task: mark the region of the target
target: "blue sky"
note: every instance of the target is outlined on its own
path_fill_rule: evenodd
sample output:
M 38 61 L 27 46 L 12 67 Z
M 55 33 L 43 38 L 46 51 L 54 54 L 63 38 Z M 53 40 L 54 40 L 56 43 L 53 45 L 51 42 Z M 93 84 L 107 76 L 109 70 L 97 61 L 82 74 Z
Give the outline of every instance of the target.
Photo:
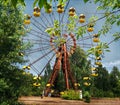
M 102 61 L 104 67 L 105 66 L 109 71 L 111 70 L 113 66 L 117 66 L 120 70 L 120 46 L 119 48 L 120 44 L 120 41 L 116 41 L 118 42 L 113 42 L 110 46 L 110 48 L 111 52 L 106 52 L 104 55 L 104 57 Z M 85 14 L 85 15 L 87 19 L 93 15 L 97 15 L 99 17 L 103 16 L 102 11 L 96 11 L 97 5 L 91 3 L 85 4 L 84 4 L 82 0 L 71 0 L 69 6 L 70 7 L 75 7 L 75 8 L 78 13 L 82 13 Z M 109 42 L 114 39 L 113 38 L 111 35 L 113 33 L 120 30 L 119 27 L 114 26 L 111 31 L 107 34 L 105 36 L 101 37 L 102 42 Z M 32 15 L 33 9 L 33 5 L 32 7 L 33 1 L 34 0 L 26 0 L 26 6 L 25 13 L 28 14 Z M 104 22 L 104 20 L 101 20 L 96 23 L 96 27 L 95 32 L 97 32 L 101 27 Z M 36 63 L 34 66 L 38 69 L 40 69 L 40 67 L 41 67 L 48 61 L 44 59 L 45 60 L 43 60 L 39 62 L 39 67 Z M 31 60 L 38 58 L 39 54 L 40 53 L 33 55 L 31 56 Z

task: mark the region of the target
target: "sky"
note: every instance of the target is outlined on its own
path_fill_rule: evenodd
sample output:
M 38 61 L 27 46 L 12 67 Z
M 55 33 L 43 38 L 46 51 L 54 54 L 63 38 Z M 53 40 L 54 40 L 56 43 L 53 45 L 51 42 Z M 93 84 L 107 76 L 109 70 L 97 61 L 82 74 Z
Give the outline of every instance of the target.
M 104 58 L 102 59 L 102 63 L 104 67 L 106 67 L 108 71 L 111 71 L 113 67 L 113 66 L 117 66 L 120 70 L 120 53 L 119 55 L 120 51 L 120 41 L 116 41 L 118 42 L 112 42 L 114 43 L 110 44 L 109 48 L 111 52 L 107 52 L 104 54 Z M 88 19 L 93 15 L 97 15 L 95 16 L 102 17 L 103 15 L 103 11 L 97 11 L 96 8 L 98 7 L 96 3 L 96 5 L 92 3 L 90 3 L 84 4 L 82 0 L 70 0 L 69 6 L 67 7 L 75 7 L 75 8 L 78 13 L 82 13 L 85 14 L 87 20 Z M 116 31 L 119 31 L 120 30 L 119 27 L 115 26 L 113 26 L 113 28 L 109 33 L 104 36 L 101 37 L 102 42 L 109 42 L 114 39 L 113 38 L 113 37 L 110 35 Z M 29 14 L 32 15 L 33 11 L 33 0 L 25 0 L 26 2 L 25 14 Z M 46 60 L 47 58 L 46 59 L 39 61 L 38 60 L 38 64 L 35 63 L 34 65 L 37 70 L 38 68 L 38 71 L 42 70 L 42 66 L 45 65 L 48 60 Z M 96 34 L 99 28 L 100 29 L 104 22 L 104 18 L 103 20 L 101 20 L 96 23 L 95 32 Z M 40 55 L 39 51 L 38 53 L 34 54 L 29 57 L 32 63 L 32 61 L 33 61 L 40 56 Z M 35 37 L 33 37 L 31 38 L 30 36 L 31 39 Z M 41 53 L 44 54 L 44 53 L 45 52 Z M 65 18 L 66 20 L 66 15 Z M 43 24 L 42 22 L 41 24 Z M 39 63 L 39 67 L 38 65 Z M 41 70 L 40 68 L 41 66 Z

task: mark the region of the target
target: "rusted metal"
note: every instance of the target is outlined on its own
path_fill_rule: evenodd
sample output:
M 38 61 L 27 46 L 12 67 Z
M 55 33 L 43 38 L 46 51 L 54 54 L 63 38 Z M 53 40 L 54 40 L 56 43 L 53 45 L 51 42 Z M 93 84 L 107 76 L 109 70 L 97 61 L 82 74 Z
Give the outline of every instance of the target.
M 60 56 L 57 58 L 56 59 L 55 65 L 54 65 L 52 74 L 51 75 L 49 79 L 48 84 L 50 84 L 50 86 L 46 86 L 45 92 L 45 96 L 48 96 L 49 92 L 50 94 L 51 87 L 53 84 L 59 72 L 61 65 L 62 53 L 60 51 Z
M 64 43 L 63 48 L 63 53 L 64 51 L 63 56 L 63 60 L 62 64 L 63 66 L 62 67 L 64 75 L 66 87 L 66 89 L 70 89 L 69 82 L 68 72 L 67 67 L 67 57 L 66 52 L 67 54 L 66 45 Z
M 69 79 L 70 79 L 72 83 L 72 87 L 73 85 L 74 89 L 77 89 L 77 85 L 76 87 L 75 84 L 76 82 L 74 77 L 70 69 L 70 65 L 69 61 L 68 54 L 66 47 L 66 45 L 65 44 L 61 45 L 61 46 L 58 50 L 60 54 L 61 55 L 57 58 L 56 59 L 55 66 L 54 64 L 53 71 L 50 78 L 48 82 L 49 85 L 50 83 L 50 86 L 46 86 L 45 95 L 45 96 L 49 96 L 47 95 L 49 94 L 51 90 L 51 86 L 52 86 L 58 74 L 61 67 L 62 67 L 62 69 L 64 76 L 66 88 L 68 91 L 70 88 Z

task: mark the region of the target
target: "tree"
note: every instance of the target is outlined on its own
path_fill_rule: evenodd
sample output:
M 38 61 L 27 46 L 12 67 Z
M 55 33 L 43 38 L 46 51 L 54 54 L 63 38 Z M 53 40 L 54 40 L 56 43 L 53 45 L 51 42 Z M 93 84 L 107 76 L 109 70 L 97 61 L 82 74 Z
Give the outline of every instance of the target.
M 97 70 L 98 76 L 93 78 L 93 83 L 91 84 L 93 84 L 91 88 L 91 92 L 94 98 L 95 97 L 113 97 L 113 93 L 111 92 L 110 87 L 109 74 L 105 67 L 100 66 L 96 68 L 98 69 Z
M 105 21 L 102 27 L 99 31 L 99 34 L 103 34 L 103 35 L 107 34 L 111 29 L 112 31 L 113 26 L 117 25 L 118 27 L 120 24 L 120 18 L 119 20 L 120 16 L 120 12 L 119 14 L 120 8 L 120 1 L 118 0 L 113 0 L 115 1 L 111 0 L 107 1 L 109 0 L 93 0 L 95 1 L 91 1 L 95 3 L 95 4 L 99 4 L 99 6 L 97 8 L 98 12 L 100 10 L 102 10 L 104 14 L 103 18 L 104 16 L 105 20 Z M 120 32 L 118 31 L 119 32 L 115 32 L 113 33 L 114 39 L 113 41 L 117 41 L 120 37 Z M 89 0 L 84 0 L 85 3 L 89 2 Z
M 94 84 L 97 89 L 100 89 L 104 91 L 108 91 L 110 88 L 109 78 L 109 74 L 107 70 L 105 69 L 107 68 L 105 68 L 101 66 L 96 69 L 98 69 L 98 73 L 97 71 L 98 75 L 95 79 L 94 77 Z
M 8 4 L 4 4 L 3 1 L 0 1 L 0 38 L 0 82 L 0 89 L 1 87 L 0 94 L 0 104 L 9 104 L 14 105 L 16 102 L 20 94 L 20 88 L 26 80 L 23 79 L 23 72 L 19 67 L 19 65 L 24 63 L 25 62 L 23 57 L 24 53 L 23 53 L 26 48 L 27 48 L 27 44 L 23 44 L 21 37 L 24 35 L 25 31 L 23 24 L 23 15 L 20 9 L 11 7 L 12 6 Z
M 51 4 L 52 0 L 48 1 L 50 0 L 34 0 L 33 6 L 35 6 L 37 3 L 39 7 L 42 8 L 44 7 L 45 9 L 49 9 Z M 12 5 L 15 9 L 16 8 L 18 4 L 25 6 L 26 4 L 25 5 L 25 0 L 7 0 L 3 1 L 4 4 L 8 4 L 7 3 L 11 4 L 11 7 Z M 63 3 L 67 1 L 68 0 L 58 0 L 59 3 L 63 4 Z M 57 0 L 56 0 L 56 1 L 57 1 Z
M 44 78 L 43 78 L 45 82 L 46 83 L 47 83 L 49 78 L 50 78 L 52 71 L 51 66 L 52 65 L 48 64 L 45 69 L 45 71 Z
M 117 67 L 113 67 L 112 71 L 111 71 L 109 75 L 108 71 L 103 67 L 101 66 L 97 68 L 98 76 L 94 78 L 94 80 L 92 88 L 91 88 L 93 96 L 96 97 L 114 97 L 118 96 L 116 97 L 120 96 L 120 88 L 119 90 L 120 86 L 120 80 L 119 82 L 120 78 L 120 73 Z
M 77 47 L 74 54 L 70 57 L 71 71 L 72 69 L 72 71 L 75 76 L 75 80 L 76 78 L 77 83 L 80 83 L 80 86 L 83 90 L 84 84 L 83 86 L 84 80 L 83 82 L 83 77 L 89 77 L 91 72 L 90 70 L 91 66 L 91 65 L 90 61 L 87 60 L 87 56 L 84 51 L 84 50 L 79 47 Z
M 9 4 L 15 8 L 17 7 L 17 4 L 20 4 L 25 6 L 25 0 L 6 0 L 1 2 L 5 4 L 5 5 Z
M 113 90 L 114 96 L 120 96 L 120 89 L 118 88 L 120 85 L 120 73 L 117 67 L 114 66 L 110 74 L 110 85 L 112 92 Z

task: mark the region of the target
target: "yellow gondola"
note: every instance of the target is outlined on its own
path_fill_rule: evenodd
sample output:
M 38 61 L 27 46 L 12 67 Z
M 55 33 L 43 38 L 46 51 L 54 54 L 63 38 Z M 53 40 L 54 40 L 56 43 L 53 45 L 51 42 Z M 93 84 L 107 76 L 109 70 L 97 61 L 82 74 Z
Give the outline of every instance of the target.
M 69 16 L 74 16 L 75 14 L 75 8 L 71 7 L 69 10 Z
M 60 4 L 58 4 L 57 8 L 57 12 L 61 14 L 62 13 L 64 12 L 64 6 Z
M 79 18 L 79 22 L 82 23 L 86 22 L 85 21 L 85 15 L 84 14 L 80 14 Z
M 34 7 L 33 14 L 35 17 L 39 17 L 40 15 L 40 8 L 38 7 Z

